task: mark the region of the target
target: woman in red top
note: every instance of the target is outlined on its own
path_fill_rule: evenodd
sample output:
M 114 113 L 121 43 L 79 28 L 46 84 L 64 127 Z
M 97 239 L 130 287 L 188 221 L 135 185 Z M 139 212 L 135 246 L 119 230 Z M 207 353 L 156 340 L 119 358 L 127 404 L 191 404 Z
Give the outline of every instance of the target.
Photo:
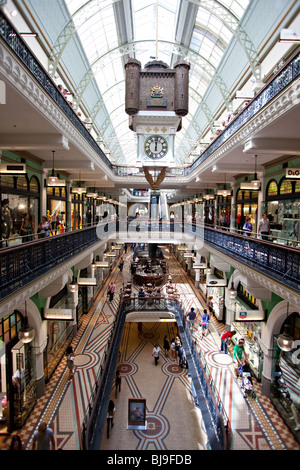
M 225 354 L 227 354 L 227 344 L 228 340 L 232 338 L 236 333 L 236 331 L 232 330 L 234 331 L 228 331 L 222 334 L 221 337 L 221 353 L 224 349 Z

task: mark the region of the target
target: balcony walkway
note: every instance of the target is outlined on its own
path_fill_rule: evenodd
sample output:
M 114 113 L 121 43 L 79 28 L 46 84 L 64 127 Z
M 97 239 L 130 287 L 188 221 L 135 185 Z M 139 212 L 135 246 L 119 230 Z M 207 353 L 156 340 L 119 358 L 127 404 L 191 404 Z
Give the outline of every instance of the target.
M 158 368 L 154 366 L 151 354 L 156 338 L 161 347 L 164 335 L 172 336 L 177 331 L 175 323 L 144 323 L 142 335 L 138 335 L 136 323 L 125 323 L 119 366 L 121 370 L 122 386 L 120 394 L 116 400 L 112 389 L 112 397 L 116 406 L 116 424 L 109 439 L 103 434 L 101 450 L 137 450 L 141 449 L 156 450 L 188 450 L 205 449 L 206 437 L 202 424 L 199 410 L 194 406 L 189 379 L 186 370 L 181 370 L 169 357 L 161 356 Z M 121 274 L 116 267 L 110 276 L 116 281 L 117 292 L 111 305 L 106 300 L 106 283 L 88 314 L 84 316 L 84 321 L 72 344 L 75 351 L 77 369 L 72 382 L 68 382 L 65 358 L 61 363 L 46 387 L 45 395 L 39 400 L 26 424 L 20 433 L 27 450 L 31 449 L 33 433 L 41 421 L 47 421 L 54 430 L 57 448 L 64 450 L 80 450 L 80 433 L 91 390 L 99 367 L 111 326 L 117 312 L 119 293 L 123 283 L 130 280 L 129 266 L 132 256 L 132 252 L 126 254 L 124 269 Z M 212 319 L 213 326 L 208 336 L 202 340 L 198 339 L 198 345 L 206 354 L 218 391 L 224 399 L 224 405 L 230 420 L 233 434 L 232 439 L 232 449 L 239 450 L 299 450 L 299 446 L 269 400 L 260 393 L 260 384 L 254 384 L 257 399 L 243 398 L 242 393 L 234 377 L 230 355 L 221 355 L 219 349 L 219 335 L 224 329 L 223 325 Z M 150 393 L 146 396 L 149 414 L 149 422 L 147 431 L 128 431 L 126 427 L 127 421 L 127 398 L 133 396 L 136 390 L 145 395 L 150 387 Z M 194 304 L 198 311 L 204 307 L 203 300 L 176 260 L 170 254 L 169 265 L 178 289 L 182 296 L 185 312 Z M 191 434 L 191 428 L 196 431 Z M 176 421 L 174 418 L 176 408 Z

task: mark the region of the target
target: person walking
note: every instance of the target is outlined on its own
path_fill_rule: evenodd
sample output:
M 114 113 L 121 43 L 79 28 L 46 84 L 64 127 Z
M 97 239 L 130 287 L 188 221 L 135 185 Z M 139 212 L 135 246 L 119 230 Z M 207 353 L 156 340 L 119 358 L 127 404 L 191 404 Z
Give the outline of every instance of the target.
M 244 233 L 243 235 L 248 236 L 250 236 L 252 232 L 253 228 L 252 226 L 251 219 L 252 218 L 248 217 L 247 216 L 246 221 L 243 227 Z
M 264 212 L 262 216 L 262 218 L 259 222 L 258 231 L 258 235 L 261 234 L 262 241 L 263 240 L 269 240 L 270 230 L 270 223 L 266 213 Z
M 243 366 L 243 355 L 245 359 L 246 362 L 247 360 L 247 356 L 245 352 L 244 346 L 245 342 L 244 338 L 239 338 L 238 343 L 234 346 L 233 359 L 237 364 L 237 366 L 235 369 L 235 373 L 238 378 L 239 374 L 239 370 L 238 369 Z
M 175 341 L 175 357 L 179 356 L 178 355 L 178 351 L 181 343 L 179 338 L 180 337 L 176 336 Z
M 175 340 L 176 339 L 172 338 L 171 343 L 170 349 L 171 347 L 171 352 L 172 360 L 175 360 L 176 358 Z
M 193 328 L 195 322 L 196 314 L 194 307 L 191 307 L 191 308 L 187 315 L 188 319 L 189 319 L 190 327 Z
M 165 335 L 164 340 L 163 348 L 166 355 L 168 356 L 168 351 L 169 353 L 170 347 L 169 342 L 167 338 L 167 335 Z
M 120 394 L 121 388 L 121 379 L 120 372 L 117 368 L 115 380 L 115 397 L 116 399 L 119 391 Z
M 161 351 L 160 347 L 156 344 L 153 350 L 152 355 L 153 357 L 154 355 L 155 365 L 156 366 L 157 366 L 159 358 L 160 353 Z
M 71 381 L 75 372 L 75 368 L 74 359 L 75 359 L 73 350 L 71 345 L 70 344 L 67 348 L 66 352 L 67 360 L 67 367 L 69 371 L 69 374 L 68 381 Z
M 119 269 L 121 273 L 123 270 L 124 263 L 123 256 L 122 256 L 119 263 Z
M 107 438 L 109 438 L 110 431 L 110 427 L 112 429 L 114 425 L 115 407 L 113 400 L 110 400 L 109 402 L 107 414 Z
M 55 442 L 53 430 L 49 427 L 48 426 L 46 422 L 42 422 L 39 426 L 37 431 L 34 432 L 33 439 L 33 443 L 32 450 L 55 450 Z
M 182 344 L 181 343 L 178 350 L 178 354 L 179 364 L 182 368 L 183 366 L 183 364 L 184 352 Z
M 203 312 L 201 323 L 202 321 L 202 334 L 205 336 L 207 336 L 209 329 L 208 331 L 209 323 L 209 314 L 208 314 L 206 309 L 204 309 L 204 314 Z
M 112 302 L 113 300 L 116 289 L 115 283 L 113 282 L 111 282 L 108 287 L 108 291 L 107 292 L 109 296 L 109 302 Z
M 228 331 L 222 334 L 221 337 L 221 351 L 222 353 L 224 349 L 225 354 L 227 354 L 227 346 L 228 342 L 236 333 L 236 331 L 232 330 L 233 331 Z

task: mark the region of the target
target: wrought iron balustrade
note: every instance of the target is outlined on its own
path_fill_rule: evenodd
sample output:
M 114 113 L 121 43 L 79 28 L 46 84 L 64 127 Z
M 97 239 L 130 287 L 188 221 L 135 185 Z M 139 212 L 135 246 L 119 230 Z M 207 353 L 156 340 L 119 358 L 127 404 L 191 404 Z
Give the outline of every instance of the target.
M 57 86 L 32 52 L 28 47 L 22 38 L 2 12 L 0 10 L 0 36 L 22 62 L 42 87 L 54 101 L 91 146 L 105 164 L 112 170 L 112 164 L 83 123 L 75 111 L 71 107 L 62 95 Z
M 8 296 L 20 288 L 35 280 L 50 270 L 61 264 L 99 240 L 96 233 L 96 226 L 46 238 L 45 238 L 9 248 L 0 248 L 0 300 Z
M 260 111 L 288 86 L 300 75 L 300 52 L 298 51 L 284 66 L 258 93 L 251 101 L 246 108 L 241 111 L 214 140 L 205 150 L 193 163 L 192 165 L 185 169 L 185 175 L 189 174 L 194 170 L 214 152 L 240 129 L 245 124 Z
M 261 240 L 256 238 L 248 237 L 227 231 L 215 229 L 207 226 L 196 226 L 192 224 L 151 222 L 146 219 L 138 236 L 132 237 L 137 227 L 131 227 L 132 222 L 111 222 L 107 223 L 102 222 L 95 226 L 69 232 L 7 248 L 0 249 L 0 300 L 26 285 L 88 247 L 100 241 L 116 240 L 120 239 L 129 243 L 136 242 L 153 242 L 157 234 L 162 243 L 172 243 L 172 238 L 180 240 L 184 243 L 197 242 L 198 247 L 204 243 L 280 282 L 285 284 L 299 292 L 300 270 L 300 249 Z
M 137 176 L 133 168 L 117 166 L 113 165 L 102 150 L 76 114 L 66 101 L 49 75 L 45 70 L 6 17 L 0 11 L 0 36 L 14 52 L 33 75 L 40 84 L 86 139 L 102 160 L 116 175 L 122 176 L 126 176 L 130 174 Z M 290 60 L 265 86 L 239 115 L 229 123 L 226 128 L 205 150 L 188 168 L 179 168 L 172 170 L 171 176 L 187 176 L 233 135 L 237 131 L 247 122 L 259 112 L 294 80 L 300 75 L 300 54 L 299 51 Z M 140 172 L 139 176 L 144 176 Z

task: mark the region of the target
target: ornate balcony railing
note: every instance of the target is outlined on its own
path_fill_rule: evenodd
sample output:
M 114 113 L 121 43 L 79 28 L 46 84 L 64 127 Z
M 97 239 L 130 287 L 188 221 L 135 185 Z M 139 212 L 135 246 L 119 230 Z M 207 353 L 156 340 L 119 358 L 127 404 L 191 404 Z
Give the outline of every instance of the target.
M 0 36 L 19 58 L 32 74 L 39 83 L 76 127 L 97 153 L 104 163 L 118 176 L 126 176 L 131 175 L 136 176 L 136 169 L 113 165 L 102 150 L 76 114 L 66 101 L 49 75 L 42 66 L 18 33 L 13 27 L 7 18 L 0 11 Z M 181 176 L 187 176 L 233 135 L 237 131 L 266 105 L 295 80 L 300 75 L 300 52 L 298 51 L 290 60 L 264 87 L 249 104 L 225 129 L 188 168 L 175 168 L 171 170 L 170 176 L 176 177 Z M 139 176 L 144 176 L 141 172 Z
M 62 95 L 57 86 L 21 37 L 1 11 L 0 12 L 0 36 L 22 62 L 38 82 L 63 112 L 91 146 L 105 164 L 112 170 L 112 164 L 105 154 L 94 139 L 76 113 L 71 107 Z
M 146 221 L 139 227 L 135 220 L 129 223 L 124 222 L 125 230 L 119 222 L 102 222 L 95 226 L 58 235 L 26 243 L 13 247 L 0 249 L 0 301 L 18 289 L 33 281 L 50 270 L 101 240 L 121 240 L 129 243 L 136 242 L 153 243 L 156 239 L 163 243 L 172 243 L 172 240 L 179 240 L 183 243 L 197 242 L 198 247 L 204 243 L 225 254 L 290 287 L 299 293 L 300 269 L 300 249 L 291 247 L 204 226 L 176 223 L 175 224 L 150 222 Z
M 260 91 L 255 97 L 228 125 L 193 163 L 192 165 L 185 169 L 184 174 L 188 175 L 240 129 L 245 124 L 275 98 L 281 92 L 295 80 L 300 74 L 300 52 L 298 51 L 284 66 Z

